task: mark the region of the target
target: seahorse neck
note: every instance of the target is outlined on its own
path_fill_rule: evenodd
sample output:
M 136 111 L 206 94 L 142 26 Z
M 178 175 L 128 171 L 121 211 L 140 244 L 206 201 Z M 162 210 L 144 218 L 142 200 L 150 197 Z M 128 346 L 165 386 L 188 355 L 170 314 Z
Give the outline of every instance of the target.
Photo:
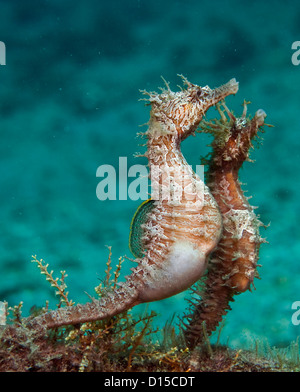
M 182 154 L 180 150 L 180 141 L 176 135 L 151 135 L 148 139 L 148 144 L 147 142 L 148 150 L 147 155 L 149 163 L 150 171 L 152 165 L 160 167 L 169 166 L 173 166 L 177 164 L 175 163 L 181 164 L 185 162 L 185 159 Z
M 219 206 L 221 212 L 223 213 L 227 212 L 230 208 L 241 209 L 246 209 L 248 206 L 244 197 L 241 196 L 243 195 L 238 178 L 238 170 L 225 170 L 217 171 L 215 170 L 210 172 L 207 179 L 207 183 L 211 191 Z M 224 201 L 226 196 L 226 204 Z

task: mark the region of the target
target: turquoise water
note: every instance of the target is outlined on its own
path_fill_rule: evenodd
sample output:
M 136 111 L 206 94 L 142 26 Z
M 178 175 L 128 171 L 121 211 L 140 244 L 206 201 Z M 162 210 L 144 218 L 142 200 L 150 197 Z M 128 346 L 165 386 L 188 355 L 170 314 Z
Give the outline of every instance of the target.
M 90 0 L 82 2 L 52 0 L 10 1 L 0 0 L 0 39 L 6 46 L 6 66 L 0 66 L 0 157 L 1 161 L 0 192 L 1 207 L 0 212 L 0 301 L 6 300 L 11 307 L 23 301 L 23 311 L 26 316 L 33 305 L 43 306 L 48 298 L 52 308 L 57 302 L 52 290 L 31 260 L 32 253 L 44 259 L 59 277 L 59 270 L 67 270 L 70 298 L 77 302 L 87 302 L 86 292 L 94 296 L 93 289 L 104 275 L 108 253 L 107 245 L 112 246 L 114 265 L 122 254 L 131 257 L 128 247 L 129 225 L 139 201 L 110 200 L 100 201 L 96 196 L 97 179 L 95 170 L 104 163 L 118 168 L 119 157 L 128 157 L 128 166 L 147 163 L 145 158 L 134 158 L 134 153 L 145 151 L 136 135 L 149 118 L 149 107 L 144 107 L 139 89 L 156 90 L 162 85 L 161 75 L 170 82 L 174 91 L 181 82 L 176 74 L 183 74 L 193 83 L 215 87 L 234 77 L 241 83 L 238 95 L 227 99 L 227 106 L 241 114 L 243 99 L 251 101 L 249 112 L 253 114 L 262 107 L 268 115 L 267 120 L 275 128 L 266 128 L 263 145 L 253 151 L 251 157 L 256 163 L 245 163 L 240 177 L 263 222 L 271 225 L 260 233 L 270 242 L 262 246 L 260 254 L 260 279 L 255 282 L 256 290 L 237 296 L 222 332 L 223 341 L 234 347 L 246 346 L 251 337 L 267 338 L 272 345 L 286 346 L 300 334 L 300 327 L 292 324 L 292 303 L 300 299 L 299 280 L 300 271 L 299 180 L 300 159 L 299 104 L 300 67 L 292 64 L 292 43 L 300 39 L 300 7 L 298 1 L 171 1 L 113 0 L 109 2 Z M 185 309 L 187 292 L 148 306 L 160 314 L 155 321 L 161 325 L 175 313 L 181 315 Z M 199 164 L 200 156 L 207 153 L 210 140 L 206 135 L 197 135 L 196 139 L 184 141 L 183 152 L 190 164 Z M 124 269 L 127 273 L 133 265 L 128 259 Z M 215 109 L 210 109 L 209 116 L 215 116 Z

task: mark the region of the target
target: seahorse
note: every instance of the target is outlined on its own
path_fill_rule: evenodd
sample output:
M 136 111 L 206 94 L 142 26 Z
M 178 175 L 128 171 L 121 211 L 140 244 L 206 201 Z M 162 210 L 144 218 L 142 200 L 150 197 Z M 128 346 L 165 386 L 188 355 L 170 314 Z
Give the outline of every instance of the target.
M 132 269 L 132 273 L 113 292 L 109 292 L 99 300 L 93 299 L 90 303 L 61 308 L 37 317 L 29 321 L 29 325 L 36 328 L 41 327 L 50 328 L 66 325 L 98 320 L 114 316 L 141 303 L 160 300 L 174 295 L 185 290 L 197 281 L 205 271 L 208 256 L 218 243 L 222 228 L 222 221 L 218 206 L 208 189 L 187 163 L 180 150 L 180 143 L 195 131 L 202 118 L 208 109 L 229 95 L 237 93 L 238 85 L 235 79 L 215 89 L 194 85 L 182 76 L 185 86 L 178 92 L 171 91 L 168 82 L 160 94 L 143 91 L 148 97 L 147 101 L 151 106 L 149 126 L 144 135 L 147 139 L 147 156 L 149 165 L 152 190 L 152 206 L 147 213 L 147 218 L 144 223 L 142 240 L 145 248 L 140 257 L 135 260 L 139 263 Z
M 228 115 L 229 121 L 219 105 L 217 105 L 222 120 L 205 121 L 201 122 L 199 132 L 207 132 L 213 134 L 214 138 L 212 145 L 213 152 L 208 162 L 207 185 L 218 204 L 223 220 L 223 230 L 221 238 L 216 248 L 211 254 L 207 274 L 201 287 L 196 292 L 202 299 L 198 302 L 194 302 L 187 317 L 188 321 L 185 325 L 184 334 L 189 347 L 193 348 L 204 339 L 205 330 L 208 336 L 214 331 L 224 316 L 230 308 L 229 302 L 234 301 L 233 296 L 250 289 L 254 279 L 258 275 L 256 270 L 260 246 L 265 240 L 259 235 L 259 227 L 263 225 L 254 212 L 254 208 L 249 203 L 242 190 L 238 177 L 239 170 L 245 160 L 249 160 L 249 152 L 253 139 L 264 124 L 266 114 L 262 109 L 258 110 L 252 119 L 247 118 L 247 105 L 245 101 L 242 117 L 236 118 L 223 102 L 223 106 Z M 203 331 L 203 322 L 205 322 L 205 326 Z

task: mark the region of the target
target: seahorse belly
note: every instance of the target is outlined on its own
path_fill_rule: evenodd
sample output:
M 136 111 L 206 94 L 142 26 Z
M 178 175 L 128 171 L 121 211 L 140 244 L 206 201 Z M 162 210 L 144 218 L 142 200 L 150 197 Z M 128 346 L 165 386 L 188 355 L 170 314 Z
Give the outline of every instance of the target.
M 175 242 L 172 246 L 163 265 L 159 266 L 159 268 L 155 265 L 150 266 L 151 270 L 148 270 L 149 276 L 142 290 L 139 294 L 139 299 L 143 302 L 150 302 L 170 297 L 185 290 L 195 283 L 203 274 L 206 267 L 206 255 L 194 244 L 190 242 L 181 240 Z

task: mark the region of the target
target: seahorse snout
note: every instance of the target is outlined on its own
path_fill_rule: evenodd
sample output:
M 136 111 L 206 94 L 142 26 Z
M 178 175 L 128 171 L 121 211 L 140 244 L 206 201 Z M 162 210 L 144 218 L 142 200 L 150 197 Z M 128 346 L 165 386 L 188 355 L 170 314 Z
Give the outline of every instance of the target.
M 239 83 L 237 82 L 235 78 L 234 78 L 230 80 L 230 81 L 223 85 L 212 90 L 211 97 L 211 105 L 214 105 L 223 99 L 230 95 L 233 95 L 237 93 L 239 87 Z

